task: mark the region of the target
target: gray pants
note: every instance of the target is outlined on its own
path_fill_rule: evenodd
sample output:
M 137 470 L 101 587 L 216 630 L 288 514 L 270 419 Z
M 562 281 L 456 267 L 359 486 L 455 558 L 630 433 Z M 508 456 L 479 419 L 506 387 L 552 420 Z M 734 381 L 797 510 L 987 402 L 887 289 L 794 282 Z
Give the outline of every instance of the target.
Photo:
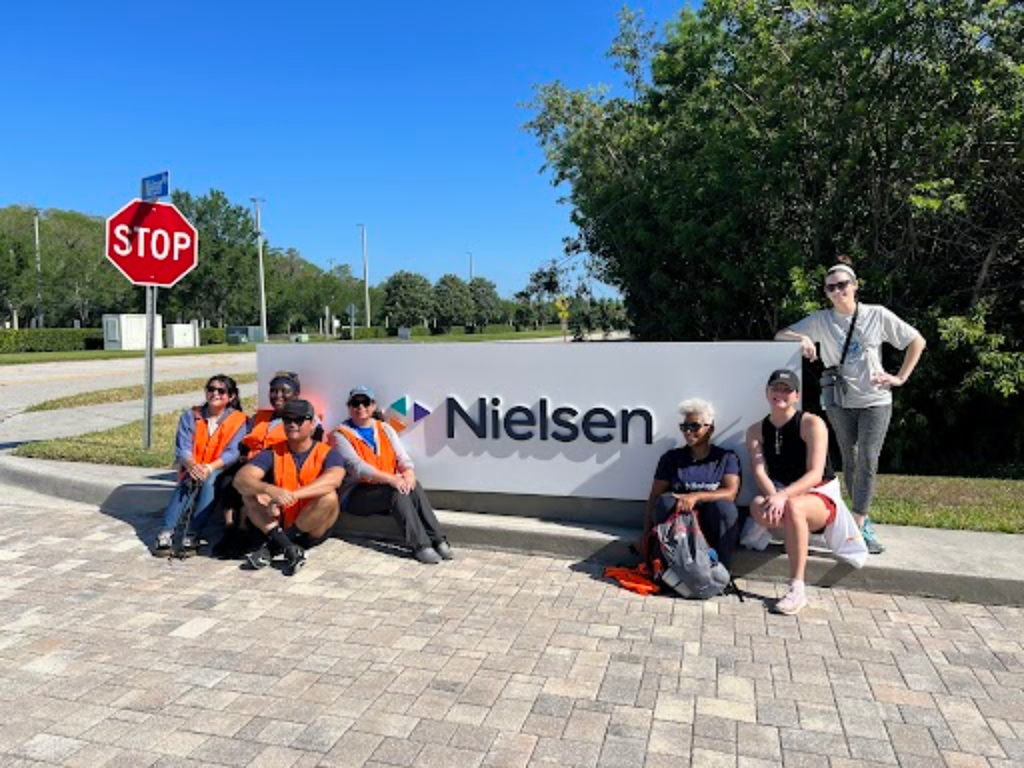
M 827 418 L 835 434 L 840 448 L 845 485 L 852 499 L 852 512 L 858 515 L 867 515 L 874 492 L 879 458 L 892 414 L 892 404 L 874 407 L 850 409 L 833 407 L 826 409 Z
M 360 516 L 370 516 L 380 514 L 390 514 L 397 523 L 407 546 L 414 552 L 447 540 L 421 484 L 417 481 L 414 490 L 408 494 L 402 494 L 388 484 L 360 484 L 353 488 L 343 504 L 342 513 Z

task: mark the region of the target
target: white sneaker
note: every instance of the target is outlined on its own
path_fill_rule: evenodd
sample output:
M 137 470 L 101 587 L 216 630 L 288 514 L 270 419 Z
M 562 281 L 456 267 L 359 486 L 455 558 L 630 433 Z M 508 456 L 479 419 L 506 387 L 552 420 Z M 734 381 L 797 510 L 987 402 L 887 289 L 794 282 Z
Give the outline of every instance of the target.
M 775 605 L 775 611 L 785 615 L 796 615 L 807 605 L 807 601 L 804 587 L 794 587 L 791 583 L 786 593 Z

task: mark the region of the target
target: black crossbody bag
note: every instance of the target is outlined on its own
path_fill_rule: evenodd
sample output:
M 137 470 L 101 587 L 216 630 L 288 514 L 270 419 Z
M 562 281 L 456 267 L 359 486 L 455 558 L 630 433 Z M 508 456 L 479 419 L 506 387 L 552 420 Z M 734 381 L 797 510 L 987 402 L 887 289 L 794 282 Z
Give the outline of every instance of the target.
M 837 407 L 841 408 L 845 407 L 845 401 L 847 394 L 847 385 L 842 374 L 842 369 L 846 359 L 859 312 L 859 302 L 857 303 L 845 341 L 839 365 L 825 368 L 822 373 L 820 380 L 821 390 L 821 404 L 825 409 Z

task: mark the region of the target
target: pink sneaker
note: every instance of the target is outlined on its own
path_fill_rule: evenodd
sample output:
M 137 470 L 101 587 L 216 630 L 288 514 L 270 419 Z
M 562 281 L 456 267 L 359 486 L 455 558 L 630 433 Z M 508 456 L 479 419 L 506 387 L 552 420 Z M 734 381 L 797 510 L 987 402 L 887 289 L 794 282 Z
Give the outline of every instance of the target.
M 797 615 L 807 604 L 804 587 L 794 587 L 791 583 L 786 593 L 775 605 L 775 611 L 785 615 Z

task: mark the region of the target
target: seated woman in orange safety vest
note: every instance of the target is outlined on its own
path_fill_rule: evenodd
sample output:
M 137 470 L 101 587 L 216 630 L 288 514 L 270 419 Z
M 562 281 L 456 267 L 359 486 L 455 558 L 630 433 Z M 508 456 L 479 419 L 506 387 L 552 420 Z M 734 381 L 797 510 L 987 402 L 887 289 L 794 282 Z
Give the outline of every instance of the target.
M 188 410 L 180 417 L 176 439 L 176 459 L 181 471 L 181 479 L 165 511 L 162 525 L 154 545 L 154 555 L 164 555 L 172 550 L 174 531 L 187 508 L 197 483 L 199 487 L 195 500 L 194 511 L 180 543 L 180 550 L 183 555 L 194 554 L 199 544 L 199 535 L 209 516 L 214 503 L 216 479 L 226 466 L 232 465 L 238 459 L 240 439 L 248 432 L 248 419 L 242 411 L 235 379 L 223 374 L 217 374 L 208 380 L 205 387 L 206 404 Z
M 416 478 L 413 463 L 393 428 L 378 417 L 373 391 L 364 386 L 357 386 L 350 391 L 348 400 L 349 418 L 336 428 L 337 444 L 345 460 L 346 476 L 341 492 L 343 512 L 360 516 L 390 513 L 399 525 L 407 545 L 420 563 L 433 564 L 452 559 L 452 552 L 423 488 Z
M 302 399 L 293 399 L 283 406 L 281 416 L 287 438 L 254 456 L 236 473 L 235 487 L 243 496 L 246 517 L 264 534 L 265 540 L 246 557 L 252 569 L 260 569 L 270 564 L 275 554 L 280 553 L 285 557 L 284 575 L 293 575 L 306 561 L 305 550 L 323 540 L 338 517 L 339 503 L 337 492 L 345 473 L 342 457 L 338 451 L 324 443 L 313 441 L 316 415 L 312 404 Z
M 222 511 L 225 527 L 224 537 L 213 547 L 213 554 L 218 557 L 231 558 L 241 557 L 253 549 L 244 525 L 246 519 L 242 512 L 242 497 L 234 487 L 234 480 L 238 470 L 248 458 L 278 443 L 286 442 L 287 438 L 281 416 L 282 410 L 287 403 L 299 396 L 301 389 L 298 375 L 294 372 L 278 371 L 269 383 L 269 408 L 258 410 L 250 420 L 250 431 L 242 439 L 240 446 L 240 461 L 222 472 L 216 482 L 216 494 L 217 504 Z M 317 420 L 312 440 L 320 443 L 323 439 L 323 427 Z

